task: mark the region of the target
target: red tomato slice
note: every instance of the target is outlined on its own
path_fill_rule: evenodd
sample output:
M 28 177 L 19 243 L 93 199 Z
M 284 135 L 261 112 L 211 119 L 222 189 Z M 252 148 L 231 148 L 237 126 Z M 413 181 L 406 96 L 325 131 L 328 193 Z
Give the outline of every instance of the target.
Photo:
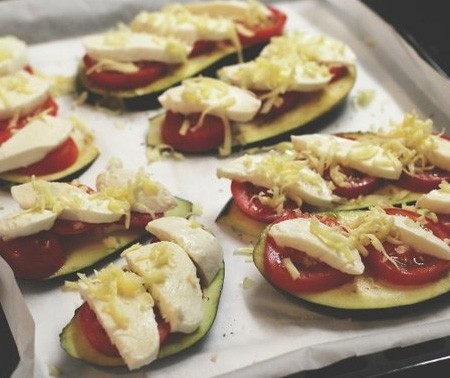
M 70 236 L 83 234 L 88 232 L 96 228 L 96 224 L 88 223 L 81 221 L 74 221 L 59 219 L 57 219 L 52 227 L 51 231 L 58 235 L 65 236 Z
M 95 313 L 92 311 L 87 302 L 84 302 L 80 308 L 78 309 L 79 313 L 80 326 L 82 330 L 83 334 L 94 349 L 98 352 L 104 355 L 111 357 L 121 357 L 117 349 L 111 342 L 109 338 L 104 329 L 98 320 Z
M 379 178 L 373 177 L 347 167 L 341 167 L 341 171 L 348 177 L 347 186 L 339 186 L 336 182 L 331 179 L 328 171 L 324 175 L 325 179 L 333 181 L 335 187 L 333 191 L 335 195 L 349 199 L 356 198 L 361 195 L 366 195 L 371 193 L 378 189 L 381 185 L 383 181 Z
M 233 180 L 231 183 L 231 190 L 234 202 L 242 212 L 251 218 L 261 222 L 270 223 L 274 222 L 277 218 L 285 218 L 288 214 L 293 213 L 295 209 L 298 209 L 298 205 L 294 201 L 290 200 L 285 201 L 283 206 L 284 208 L 282 214 L 278 215 L 274 209 L 267 205 L 263 205 L 256 196 L 261 192 L 267 192 L 266 188 L 256 186 L 249 182 L 238 182 Z
M 167 111 L 161 129 L 161 135 L 163 142 L 173 147 L 178 151 L 191 153 L 206 152 L 216 148 L 223 144 L 224 140 L 224 125 L 220 118 L 210 115 L 206 115 L 203 119 L 203 125 L 193 130 L 191 126 L 185 135 L 181 135 L 179 131 L 186 118 L 192 126 L 196 125 L 200 117 L 200 113 L 193 113 L 186 116 L 182 114 Z
M 92 84 L 104 89 L 111 90 L 129 90 L 145 86 L 155 81 L 167 73 L 169 67 L 167 64 L 160 62 L 154 62 L 143 61 L 134 63 L 140 68 L 136 73 L 123 73 L 115 71 L 109 71 L 107 70 L 98 72 L 94 71 L 88 74 L 87 77 Z M 97 63 L 95 60 L 86 55 L 82 59 L 87 70 L 88 70 Z
M 147 224 L 152 220 L 160 217 L 163 216 L 163 213 L 156 213 L 154 217 L 153 218 L 151 214 L 147 213 L 131 212 L 130 220 L 130 224 L 129 227 L 133 229 L 134 228 L 139 228 L 144 229 Z M 126 217 L 124 216 L 116 223 L 124 225 L 126 221 Z
M 98 320 L 95 313 L 91 309 L 85 301 L 79 309 L 80 323 L 81 328 L 84 335 L 93 348 L 100 353 L 110 357 L 121 357 L 116 347 L 112 344 L 103 327 Z M 156 317 L 158 324 L 158 329 L 160 341 L 160 345 L 164 343 L 170 334 L 170 327 L 169 323 L 163 321 Z
M 189 55 L 190 58 L 205 54 L 212 51 L 216 46 L 216 41 L 199 40 L 195 42 L 193 47 Z
M 287 18 L 286 14 L 275 8 L 269 7 L 272 14 L 269 20 L 268 20 L 263 24 L 255 26 L 244 25 L 244 27 L 253 31 L 253 35 L 249 36 L 245 36 L 241 34 L 239 36 L 240 41 L 243 46 L 247 46 L 265 42 L 269 41 L 271 37 L 281 35 L 283 32 L 284 27 Z
M 446 238 L 449 238 L 450 236 L 450 215 L 446 214 L 439 214 L 438 217 L 438 221 L 442 228 L 446 231 L 447 235 Z
M 305 293 L 323 291 L 337 287 L 352 280 L 353 276 L 342 272 L 333 268 L 328 265 L 310 257 L 306 253 L 290 248 L 285 248 L 279 247 L 271 237 L 267 237 L 264 254 L 264 267 L 267 277 L 272 284 L 284 290 L 294 293 Z M 294 280 L 282 263 L 282 258 L 289 257 L 300 273 L 300 276 Z
M 0 145 L 7 140 L 12 136 L 12 131 L 20 129 L 24 127 L 28 122 L 29 118 L 37 115 L 47 110 L 47 114 L 55 116 L 58 111 L 58 106 L 52 97 L 49 96 L 46 101 L 34 110 L 29 115 L 19 118 L 16 123 L 12 126 L 10 126 L 10 119 L 0 121 Z
M 394 259 L 399 267 L 398 269 L 393 263 L 386 259 L 384 255 L 371 246 L 368 247 L 369 254 L 366 258 L 369 269 L 377 276 L 395 284 L 408 285 L 417 285 L 424 284 L 435 281 L 447 273 L 450 268 L 450 261 L 439 259 L 425 254 L 421 254 L 415 251 L 411 246 L 406 252 L 398 253 L 396 249 L 399 246 L 386 242 L 383 245 L 388 255 Z M 424 227 L 430 230 L 436 236 L 440 238 L 444 238 L 448 235 L 443 228 L 438 224 L 429 221 L 425 223 Z M 401 209 L 392 208 L 385 210 L 387 214 L 405 216 L 410 218 L 416 220 L 420 215 L 412 211 Z
M 11 172 L 23 175 L 30 175 L 41 176 L 61 171 L 69 167 L 77 160 L 78 154 L 78 149 L 73 139 L 69 137 L 64 143 L 54 150 L 50 152 L 40 161 L 23 168 L 17 169 Z
M 398 181 L 398 185 L 406 189 L 416 192 L 426 193 L 434 189 L 438 188 L 440 183 L 445 180 L 450 181 L 450 172 L 435 168 L 429 171 L 425 171 L 421 172 L 411 175 L 407 173 L 403 172 L 400 177 Z
M 50 232 L 45 231 L 32 235 L 5 241 L 0 240 L 0 254 L 10 266 L 17 278 L 31 279 L 44 278 L 49 276 L 56 272 L 64 263 L 66 259 L 66 255 L 62 246 L 57 236 Z
M 331 83 L 332 82 L 334 82 L 347 75 L 348 74 L 348 70 L 347 66 L 332 66 L 328 68 L 330 69 L 329 70 L 332 75 Z

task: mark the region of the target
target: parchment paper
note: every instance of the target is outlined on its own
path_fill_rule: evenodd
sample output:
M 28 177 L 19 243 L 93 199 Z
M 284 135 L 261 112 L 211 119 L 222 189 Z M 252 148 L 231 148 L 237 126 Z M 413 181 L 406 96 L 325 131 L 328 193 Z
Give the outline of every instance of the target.
M 77 294 L 63 291 L 61 282 L 18 282 L 35 324 L 36 377 L 48 377 L 52 368 L 57 367 L 63 377 L 176 377 L 229 376 L 249 377 L 280 376 L 297 371 L 318 368 L 347 357 L 366 354 L 397 346 L 404 346 L 439 337 L 450 335 L 450 309 L 442 302 L 427 310 L 405 312 L 396 318 L 368 320 L 334 317 L 329 314 L 316 312 L 279 294 L 265 281 L 246 257 L 233 252 L 247 243 L 216 224 L 214 220 L 229 197 L 229 180 L 216 179 L 215 170 L 226 161 L 213 156 L 189 157 L 182 161 L 164 160 L 148 165 L 145 152 L 147 118 L 157 112 L 149 111 L 126 114 L 103 112 L 87 105 L 76 106 L 71 96 L 57 98 L 61 118 L 75 114 L 94 129 L 96 143 L 102 154 L 79 181 L 93 186 L 97 174 L 104 169 L 110 157 L 119 156 L 129 168 L 143 166 L 176 195 L 202 205 L 204 214 L 198 220 L 211 228 L 221 241 L 225 251 L 226 279 L 216 321 L 204 341 L 186 352 L 156 363 L 132 373 L 125 370 L 100 368 L 72 359 L 60 348 L 58 335 L 82 301 Z M 274 3 L 289 14 L 288 28 L 327 33 L 348 43 L 358 55 L 358 76 L 356 84 L 343 110 L 319 131 L 326 132 L 365 130 L 386 125 L 390 120 L 399 121 L 404 113 L 414 110 L 422 117 L 432 117 L 438 128 L 446 129 L 450 117 L 448 103 L 450 84 L 435 72 L 386 24 L 356 0 L 302 1 Z M 83 50 L 78 36 L 115 25 L 119 21 L 129 21 L 141 8 L 159 8 L 164 3 L 159 1 L 76 1 L 64 2 L 56 0 L 26 1 L 0 1 L 0 34 L 16 34 L 30 43 L 30 63 L 39 71 L 49 74 L 73 75 Z M 365 107 L 358 106 L 356 99 L 358 91 L 375 90 L 375 99 Z M 16 207 L 8 193 L 0 193 L 0 217 Z M 254 285 L 244 288 L 243 282 L 246 277 Z M 12 281 L 2 268 L 2 280 Z M 21 325 L 32 325 L 25 319 L 21 319 Z

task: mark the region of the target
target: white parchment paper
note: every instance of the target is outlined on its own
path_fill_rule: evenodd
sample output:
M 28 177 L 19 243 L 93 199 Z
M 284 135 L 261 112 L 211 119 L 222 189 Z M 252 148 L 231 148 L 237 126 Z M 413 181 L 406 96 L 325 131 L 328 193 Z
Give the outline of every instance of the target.
M 176 195 L 202 205 L 204 214 L 198 220 L 211 228 L 221 241 L 225 251 L 226 279 L 216 321 L 205 340 L 184 353 L 158 362 L 130 374 L 125 369 L 100 368 L 72 359 L 60 348 L 58 335 L 82 302 L 76 293 L 63 292 L 61 282 L 19 282 L 19 286 L 35 324 L 35 354 L 37 365 L 34 377 L 48 377 L 53 367 L 57 367 L 63 377 L 176 377 L 229 376 L 249 377 L 282 376 L 296 371 L 318 368 L 347 357 L 366 354 L 397 346 L 404 346 L 450 334 L 450 310 L 442 301 L 429 309 L 405 312 L 396 318 L 377 320 L 360 320 L 336 317 L 312 310 L 279 294 L 261 276 L 250 261 L 233 252 L 247 243 L 216 224 L 214 220 L 229 197 L 229 181 L 216 179 L 215 171 L 224 161 L 213 156 L 189 157 L 182 161 L 166 160 L 148 164 L 145 152 L 145 140 L 148 117 L 154 115 L 155 110 L 124 114 L 103 112 L 87 105 L 75 106 L 73 97 L 58 97 L 61 118 L 75 114 L 94 130 L 96 143 L 101 152 L 100 158 L 79 178 L 82 183 L 93 185 L 97 174 L 104 169 L 112 156 L 120 157 L 127 167 L 144 167 Z M 288 13 L 288 28 L 327 33 L 348 43 L 358 56 L 358 76 L 356 84 L 343 110 L 317 131 L 326 132 L 365 130 L 385 125 L 391 120 L 399 121 L 404 113 L 414 110 L 422 117 L 432 117 L 438 128 L 446 129 L 450 118 L 450 108 L 447 104 L 450 93 L 450 83 L 436 73 L 385 23 L 356 0 L 274 2 L 276 6 Z M 38 71 L 53 75 L 73 75 L 83 51 L 79 36 L 115 25 L 119 21 L 127 22 L 141 9 L 155 9 L 162 5 L 162 1 L 113 0 L 103 1 L 14 0 L 0 2 L 0 34 L 16 34 L 30 43 L 30 62 Z M 374 90 L 374 100 L 365 107 L 358 106 L 356 99 L 358 91 Z M 8 193 L 0 194 L 0 217 L 16 207 Z M 13 279 L 1 268 L 1 279 L 8 282 Z M 254 284 L 244 290 L 243 281 L 246 277 Z M 31 327 L 31 321 L 20 319 L 22 325 Z M 31 377 L 18 371 L 16 377 Z M 14 308 L 16 302 L 6 302 Z

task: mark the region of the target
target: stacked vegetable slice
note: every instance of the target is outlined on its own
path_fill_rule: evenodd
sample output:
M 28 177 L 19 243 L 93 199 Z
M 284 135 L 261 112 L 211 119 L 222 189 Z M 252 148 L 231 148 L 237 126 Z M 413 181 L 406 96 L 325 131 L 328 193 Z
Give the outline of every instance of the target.
M 130 370 L 138 368 L 153 361 L 179 352 L 189 347 L 204 337 L 213 323 L 218 306 L 224 277 L 223 254 L 221 246 L 215 237 L 195 221 L 177 217 L 166 217 L 149 222 L 146 229 L 159 240 L 147 245 L 134 245 L 123 252 L 126 263 L 123 271 L 115 265 L 108 266 L 90 278 L 80 274 L 79 282 L 69 284 L 79 291 L 85 302 L 76 312 L 74 317 L 61 333 L 61 345 L 71 355 L 95 364 L 109 366 L 126 365 Z
M 93 136 L 90 130 L 77 119 L 66 120 L 56 117 L 58 110 L 58 106 L 50 94 L 50 85 L 47 80 L 33 74 L 31 68 L 27 65 L 26 44 L 14 37 L 10 36 L 0 38 L 0 48 L 4 56 L 0 65 L 0 179 L 9 182 L 28 182 L 33 175 L 46 180 L 57 180 L 73 175 L 89 165 L 97 157 L 98 152 L 93 143 Z

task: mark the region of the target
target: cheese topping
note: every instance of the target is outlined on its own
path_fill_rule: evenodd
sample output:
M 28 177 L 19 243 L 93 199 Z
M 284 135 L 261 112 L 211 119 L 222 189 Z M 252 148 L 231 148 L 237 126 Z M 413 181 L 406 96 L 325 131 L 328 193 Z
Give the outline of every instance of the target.
M 97 190 L 107 196 L 121 201 L 125 201 L 129 203 L 132 211 L 151 214 L 153 217 L 158 213 L 163 213 L 177 206 L 176 198 L 163 186 L 159 183 L 151 179 L 151 176 L 142 169 L 135 171 L 124 168 L 122 162 L 117 159 L 111 159 L 107 170 L 97 176 L 96 184 Z
M 304 60 L 317 62 L 327 64 L 339 64 L 351 66 L 355 64 L 356 58 L 354 53 L 347 45 L 342 42 L 325 35 L 316 35 L 298 32 L 272 38 L 270 43 L 263 49 L 260 55 L 267 58 L 286 57 L 291 57 L 290 59 L 300 58 Z
M 177 64 L 185 61 L 190 50 L 189 46 L 177 39 L 169 37 L 162 37 L 145 33 L 133 32 L 125 28 L 121 28 L 116 30 L 112 30 L 104 34 L 85 37 L 83 41 L 87 54 L 99 62 L 92 69 L 99 70 L 104 69 L 131 72 L 135 72 L 137 67 L 129 64 L 134 62 L 143 61 L 151 61 L 164 62 L 170 64 Z
M 239 46 L 239 41 L 233 21 L 222 18 L 212 18 L 205 15 L 194 15 L 186 7 L 181 4 L 174 4 L 164 7 L 160 12 L 148 12 L 144 11 L 138 14 L 132 22 L 131 27 L 132 31 L 150 33 L 162 36 L 171 36 L 179 39 L 192 46 L 196 41 L 201 40 L 217 41 L 226 40 L 231 40 L 235 45 Z
M 305 92 L 314 91 L 325 87 L 332 77 L 327 68 L 314 62 L 300 59 L 289 59 L 289 57 L 275 58 L 258 57 L 254 61 L 224 67 L 217 72 L 220 79 L 241 87 L 253 90 L 266 90 L 275 92 L 279 94 L 289 91 L 296 91 Z
M 280 154 L 273 150 L 268 153 L 261 155 L 245 155 L 226 164 L 217 170 L 217 176 L 239 181 L 240 182 L 250 182 L 257 186 L 261 186 L 269 189 L 269 193 L 273 200 L 266 204 L 273 203 L 281 207 L 285 197 L 292 199 L 300 206 L 303 202 L 320 207 L 330 207 L 335 199 L 326 181 L 316 172 L 311 169 L 303 162 L 299 160 L 295 160 L 295 156 L 290 154 Z M 274 199 L 279 196 L 279 200 Z
M 219 1 L 221 0 L 212 0 L 214 1 L 189 3 L 184 6 L 193 14 L 205 14 L 211 17 L 218 18 L 226 18 L 245 23 L 247 25 L 260 25 L 265 23 L 270 18 L 271 14 L 270 10 L 263 4 L 254 0 L 241 1 L 237 0 Z
M 44 115 L 34 119 L 23 128 L 14 133 L 7 141 L 0 145 L 0 172 L 4 172 L 19 168 L 28 166 L 41 160 L 51 151 L 59 146 L 68 139 L 72 131 L 73 127 L 71 123 L 65 120 L 55 117 Z
M 0 219 L 0 239 L 7 240 L 35 234 L 41 231 L 48 230 L 52 227 L 57 217 L 57 214 L 49 210 L 39 211 L 29 211 L 19 210 L 21 211 L 14 212 Z
M 95 313 L 111 341 L 117 348 L 121 356 L 129 369 L 136 369 L 156 359 L 159 351 L 159 334 L 153 309 L 154 303 L 152 296 L 145 289 L 143 279 L 135 273 L 124 271 L 115 265 L 111 264 L 100 271 L 96 271 L 94 276 L 89 278 L 83 274 L 79 274 L 79 280 L 76 284 L 77 289 Z
M 297 249 L 306 253 L 310 256 L 326 263 L 334 268 L 349 274 L 362 274 L 365 269 L 358 252 L 352 245 L 348 237 L 340 229 L 328 226 L 319 222 L 316 218 L 296 218 L 273 224 L 270 228 L 268 234 L 275 240 L 276 244 L 282 247 L 288 247 Z
M 27 55 L 27 45 L 21 40 L 11 35 L 7 35 L 9 36 L 0 37 L 0 76 L 8 75 L 13 73 L 22 69 L 26 66 L 28 62 Z
M 196 273 L 196 268 L 185 251 L 175 243 L 162 241 L 124 251 L 124 255 L 130 269 L 143 277 L 146 286 L 157 303 L 162 315 L 170 324 L 171 332 L 192 333 L 199 327 L 203 317 L 202 293 Z
M 210 78 L 201 77 L 184 80 L 181 86 L 174 87 L 166 91 L 158 98 L 160 102 L 165 109 L 184 114 L 197 113 L 211 114 L 220 117 L 225 117 L 231 121 L 244 122 L 250 121 L 256 114 L 260 106 L 261 102 L 251 93 L 225 83 L 219 80 Z
M 90 223 L 109 223 L 117 221 L 124 215 L 129 213 L 129 204 L 124 201 L 120 201 L 113 198 L 98 198 L 93 194 L 89 194 L 80 188 L 67 183 L 49 182 L 42 180 L 34 180 L 34 181 L 12 187 L 11 190 L 12 197 L 16 200 L 23 209 L 46 210 L 50 210 L 58 214 L 58 218 L 75 221 L 84 221 Z
M 430 193 L 424 194 L 417 200 L 416 205 L 418 207 L 424 208 L 430 211 L 440 214 L 450 214 L 450 184 L 446 181 L 444 181 L 439 185 L 439 189 L 432 190 Z
M 312 134 L 308 135 L 300 135 L 292 136 L 291 140 L 295 149 L 303 154 L 307 155 L 311 154 L 317 157 L 325 157 L 318 162 L 323 163 L 323 167 L 314 167 L 320 172 L 334 164 L 340 164 L 357 170 L 372 176 L 390 179 L 398 179 L 402 171 L 402 164 L 396 156 L 370 140 L 351 140 L 331 135 L 319 134 Z
M 146 226 L 146 230 L 155 236 L 160 240 L 174 242 L 183 248 L 196 265 L 200 275 L 206 287 L 214 279 L 221 266 L 223 258 L 223 250 L 217 238 L 198 224 L 190 220 L 180 217 L 169 216 L 171 217 L 164 217 L 150 221 Z
M 19 71 L 12 74 L 4 76 L 0 76 L 0 120 L 7 119 L 19 115 L 27 115 L 40 105 L 44 103 L 48 96 L 50 85 L 46 80 L 24 71 Z

